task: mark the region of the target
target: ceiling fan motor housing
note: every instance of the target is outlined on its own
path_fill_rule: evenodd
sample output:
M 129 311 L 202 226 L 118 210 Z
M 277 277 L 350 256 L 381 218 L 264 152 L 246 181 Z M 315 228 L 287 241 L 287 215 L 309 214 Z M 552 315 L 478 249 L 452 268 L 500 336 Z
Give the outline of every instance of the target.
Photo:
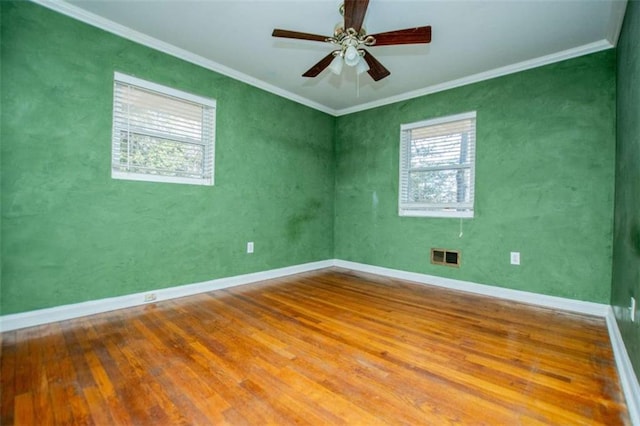
M 331 52 L 302 75 L 306 77 L 315 77 L 332 64 L 337 57 L 341 57 L 346 65 L 357 67 L 359 73 L 365 70 L 376 82 L 390 75 L 389 71 L 367 51 L 363 48 L 366 46 L 411 44 L 420 43 L 431 43 L 431 26 L 425 26 L 368 35 L 362 24 L 370 0 L 345 0 L 339 10 L 344 19 L 344 24 L 338 24 L 334 29 L 333 36 L 329 37 L 295 31 L 275 29 L 272 36 L 313 41 L 323 41 L 339 46 L 337 50 Z

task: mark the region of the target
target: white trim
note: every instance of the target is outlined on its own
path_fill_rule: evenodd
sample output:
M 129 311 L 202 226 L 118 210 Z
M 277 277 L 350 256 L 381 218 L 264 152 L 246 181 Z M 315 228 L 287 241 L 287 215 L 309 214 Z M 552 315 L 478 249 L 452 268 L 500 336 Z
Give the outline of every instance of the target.
M 216 100 L 169 87 L 115 71 L 114 76 L 112 147 L 112 178 L 116 179 L 213 186 L 215 169 Z M 121 163 L 123 152 L 123 134 L 130 140 L 135 133 L 149 137 L 171 141 L 189 147 L 198 146 L 202 153 L 201 172 L 200 177 L 188 176 L 181 176 L 182 171 L 171 168 L 159 168 L 157 174 L 151 170 L 143 171 L 132 171 L 129 162 Z M 147 116 L 136 116 L 131 108 L 168 114 L 160 127 Z M 152 94 L 158 105 L 150 105 L 144 94 Z M 200 124 L 200 129 L 189 126 L 185 121 Z
M 270 84 L 188 51 L 170 44 L 89 12 L 78 7 L 60 0 L 30 0 L 33 2 L 67 16 L 116 35 L 175 57 L 200 66 L 263 90 L 331 115 L 336 115 L 336 110 Z
M 601 40 L 596 42 L 548 55 L 490 70 L 458 79 L 430 86 L 383 99 L 339 110 L 334 110 L 334 115 L 341 116 L 370 109 L 435 93 L 483 81 L 502 76 L 519 72 L 597 52 L 615 47 L 606 40 Z
M 119 309 L 145 304 L 145 295 L 153 292 L 156 296 L 155 301 L 167 300 L 210 291 L 326 268 L 333 266 L 405 280 L 499 298 L 602 317 L 609 315 L 610 306 L 602 304 L 534 293 L 430 275 L 387 268 L 337 259 L 308 263 L 270 270 L 161 289 L 147 291 L 139 293 L 72 304 L 8 315 L 0 316 L 0 332 L 7 331 Z
M 427 285 L 431 285 L 551 308 L 591 315 L 605 318 L 620 380 L 632 425 L 640 425 L 640 387 L 622 338 L 611 306 L 607 305 L 533 293 L 429 275 L 404 271 L 337 259 L 314 262 L 213 280 L 186 285 L 103 299 L 8 315 L 0 316 L 0 332 L 5 332 L 90 315 L 212 291 L 331 267 L 336 267 L 380 275 Z M 151 293 L 155 295 L 154 301 L 146 301 L 145 296 Z
M 4 332 L 44 324 L 65 320 L 151 303 L 242 285 L 330 267 L 334 264 L 332 260 L 325 260 L 264 271 L 223 278 L 197 283 L 168 288 L 147 291 L 139 293 L 72 304 L 8 315 L 0 316 L 0 332 Z M 155 301 L 145 301 L 145 296 L 151 293 L 155 294 Z
M 535 305 L 601 317 L 605 319 L 621 386 L 624 394 L 630 419 L 632 425 L 640 426 L 640 386 L 618 327 L 616 319 L 611 306 L 597 303 L 582 301 L 503 288 L 429 275 L 381 267 L 337 259 L 333 261 L 334 266 L 404 280 L 411 281 L 421 284 L 431 285 Z
M 438 84 L 371 102 L 337 110 L 308 99 L 185 50 L 91 13 L 83 9 L 60 0 L 30 0 L 33 2 L 67 16 L 116 35 L 213 71 L 322 112 L 335 116 L 341 116 L 439 92 L 490 79 L 593 53 L 612 48 L 615 44 L 608 40 L 603 40 L 533 59 L 487 71 L 459 79 Z M 624 14 L 623 2 L 613 1 L 609 37 L 617 42 L 617 36 L 620 32 L 622 21 L 616 22 L 614 17 Z
M 475 120 L 477 117 L 477 110 L 453 115 L 441 116 L 434 118 L 411 123 L 401 124 L 401 131 L 412 130 L 418 128 L 432 126 L 471 119 Z
M 180 177 L 168 176 L 151 174 L 133 173 L 122 171 L 112 169 L 111 174 L 112 179 L 135 181 L 167 183 L 186 184 L 194 185 L 211 186 L 215 185 L 211 176 L 204 179 Z
M 410 272 L 337 259 L 334 262 L 334 266 L 410 281 L 422 284 L 431 285 L 483 295 L 546 307 L 602 317 L 607 315 L 609 305 L 570 299 L 487 285 L 419 273 Z
M 624 392 L 631 424 L 640 426 L 640 385 L 634 371 L 632 364 L 621 335 L 613 309 L 609 307 L 606 317 L 607 326 L 621 385 Z
M 410 123 L 400 124 L 400 143 L 398 193 L 398 216 L 403 217 L 435 217 L 458 218 L 474 218 L 476 129 L 477 111 L 469 111 L 453 115 L 442 116 Z M 408 199 L 409 175 L 415 172 L 420 172 L 462 170 L 469 170 L 470 179 L 469 188 L 469 202 L 443 203 L 415 202 Z M 469 157 L 465 163 L 455 165 L 451 164 L 438 166 L 411 167 L 411 143 L 414 137 L 413 130 L 419 131 L 419 135 L 415 135 L 416 138 L 438 138 L 445 134 L 469 134 L 468 145 Z M 450 147 L 443 147 L 444 150 Z
M 166 86 L 116 71 L 114 71 L 114 81 L 136 86 L 156 92 L 157 92 L 161 95 L 166 95 L 198 104 L 206 105 L 215 109 L 216 107 L 216 100 L 214 99 L 201 96 Z
M 453 211 L 441 210 L 428 210 L 412 208 L 400 206 L 398 210 L 398 215 L 401 217 L 426 217 L 449 218 L 474 218 L 474 210 L 457 210 Z
M 612 46 L 616 46 L 620 35 L 623 24 L 627 6 L 627 0 L 616 0 L 611 2 L 611 12 L 609 21 L 608 26 L 608 32 L 607 39 L 611 44 Z

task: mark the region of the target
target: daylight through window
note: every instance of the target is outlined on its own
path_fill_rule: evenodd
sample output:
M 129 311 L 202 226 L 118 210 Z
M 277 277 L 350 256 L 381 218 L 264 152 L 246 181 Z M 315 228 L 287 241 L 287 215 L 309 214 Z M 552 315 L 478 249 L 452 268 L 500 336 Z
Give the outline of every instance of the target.
M 462 114 L 407 124 L 401 126 L 399 215 L 403 216 L 473 217 L 474 196 L 475 136 L 476 112 Z
M 112 178 L 138 180 L 206 185 L 213 185 L 214 168 L 215 100 L 204 98 L 115 72 L 114 88 L 112 151 Z

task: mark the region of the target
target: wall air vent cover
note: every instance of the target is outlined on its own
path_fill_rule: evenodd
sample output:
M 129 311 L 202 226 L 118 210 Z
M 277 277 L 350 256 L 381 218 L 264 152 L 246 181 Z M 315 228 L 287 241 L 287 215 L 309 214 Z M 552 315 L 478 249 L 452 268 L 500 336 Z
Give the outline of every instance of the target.
M 460 267 L 460 252 L 455 250 L 441 249 L 431 248 L 431 263 L 434 264 L 451 266 L 456 267 Z

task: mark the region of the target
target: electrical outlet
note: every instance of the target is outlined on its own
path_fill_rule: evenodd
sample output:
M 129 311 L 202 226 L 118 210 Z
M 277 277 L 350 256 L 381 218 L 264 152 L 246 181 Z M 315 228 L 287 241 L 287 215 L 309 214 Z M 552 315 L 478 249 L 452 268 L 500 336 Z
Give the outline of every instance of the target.
M 636 299 L 633 297 L 631 297 L 629 311 L 630 309 L 630 317 L 632 322 L 635 322 L 636 303 Z
M 510 255 L 510 261 L 512 265 L 520 265 L 520 252 L 511 252 Z
M 252 253 L 254 252 L 254 243 L 252 242 L 247 242 L 247 253 L 251 254 Z
M 156 300 L 157 297 L 155 293 L 147 293 L 149 294 L 145 294 L 144 299 L 145 302 L 150 302 Z

